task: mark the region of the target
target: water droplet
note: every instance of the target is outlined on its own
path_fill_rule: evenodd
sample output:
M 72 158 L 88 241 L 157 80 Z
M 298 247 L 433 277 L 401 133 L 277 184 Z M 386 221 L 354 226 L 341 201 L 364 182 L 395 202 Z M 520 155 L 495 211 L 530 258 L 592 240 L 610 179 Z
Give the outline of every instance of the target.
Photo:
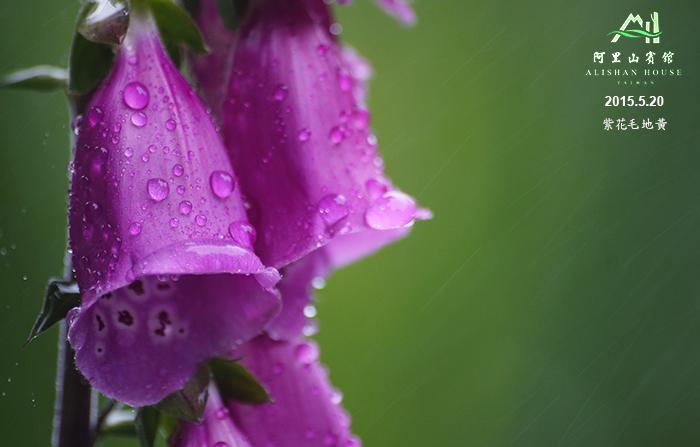
M 121 130 L 121 125 L 119 123 L 115 123 L 113 126 L 113 131 L 117 133 L 119 133 Z
M 172 119 L 170 119 L 165 122 L 165 126 L 168 130 L 173 131 L 176 127 L 176 122 Z
M 329 48 L 322 44 L 319 44 L 316 49 L 318 55 L 322 56 L 326 54 L 328 49 Z
M 285 99 L 287 97 L 288 93 L 287 87 L 284 85 L 278 85 L 275 89 L 273 95 L 275 100 L 277 101 L 281 101 Z
M 366 186 L 369 196 L 373 201 L 383 196 L 387 191 L 387 186 L 380 182 L 374 179 L 367 180 Z
M 171 228 L 177 228 L 179 225 L 179 220 L 176 218 L 171 218 L 169 222 Z
M 344 137 L 343 131 L 341 130 L 339 126 L 335 126 L 331 129 L 330 136 L 331 142 L 336 145 L 340 144 L 343 141 Z
M 345 205 L 345 199 L 342 195 L 334 194 L 330 194 L 323 197 L 318 204 L 318 212 L 327 225 L 331 225 L 337 222 L 349 214 L 349 209 L 347 205 Z
M 200 214 L 195 217 L 195 222 L 198 226 L 203 227 L 205 224 L 206 226 L 207 219 L 205 215 L 201 214 Z
M 348 92 L 352 87 L 352 78 L 346 73 L 342 71 L 338 73 L 338 79 L 340 88 L 342 92 Z
M 326 287 L 326 282 L 324 278 L 319 276 L 312 279 L 312 285 L 315 289 L 320 290 Z
M 371 118 L 370 112 L 364 109 L 359 109 L 355 111 L 354 118 L 355 127 L 359 130 L 366 130 L 369 125 Z
M 345 444 L 345 447 L 361 447 L 362 445 L 361 441 L 358 438 L 352 437 L 348 439 Z
M 147 115 L 143 112 L 137 112 L 133 114 L 132 114 L 130 119 L 133 125 L 137 127 L 142 127 L 146 125 L 148 120 Z
M 226 418 L 229 413 L 229 410 L 226 408 L 222 408 L 218 410 L 217 409 L 216 415 L 217 419 L 218 419 L 222 420 Z
M 213 445 L 212 447 L 229 447 L 229 446 L 226 442 L 220 441 Z
M 154 200 L 158 202 L 162 201 L 166 199 L 169 193 L 169 186 L 167 182 L 163 179 L 158 178 L 148 179 L 147 188 L 149 196 Z
M 71 128 L 74 134 L 77 136 L 79 135 L 79 128 L 81 124 L 83 119 L 83 115 L 81 114 L 75 117 L 71 123 Z
M 195 156 L 194 152 L 190 151 L 188 151 L 188 158 L 189 160 L 193 160 L 195 157 Z
M 341 34 L 343 30 L 343 28 L 341 24 L 337 23 L 333 23 L 330 27 L 329 32 L 330 30 L 330 33 L 336 36 Z
M 133 55 L 128 58 L 128 63 L 131 65 L 136 65 L 138 61 L 138 60 L 137 56 Z
M 299 141 L 303 142 L 309 140 L 310 136 L 310 131 L 307 129 L 303 129 L 299 132 L 298 137 Z
M 335 445 L 338 441 L 338 436 L 332 433 L 328 433 L 324 439 L 325 444 L 328 445 Z
M 416 205 L 413 199 L 409 196 L 399 191 L 391 191 L 375 201 L 365 212 L 365 223 L 371 228 L 379 230 L 386 230 L 394 228 L 398 228 L 406 225 L 412 221 L 416 212 Z
M 234 179 L 232 175 L 226 172 L 222 171 L 214 171 L 210 177 L 210 183 L 212 190 L 216 196 L 223 199 L 229 196 L 233 191 L 235 187 L 235 183 Z
M 180 195 L 184 194 L 185 190 L 184 186 L 180 185 L 177 187 L 177 191 Z
M 146 107 L 149 101 L 150 95 L 146 87 L 139 82 L 131 82 L 124 87 L 123 97 L 124 101 L 127 106 L 135 110 L 140 110 Z
M 157 151 L 157 147 L 154 145 L 149 145 L 148 149 L 150 153 L 155 153 Z
M 316 316 L 317 314 L 317 310 L 315 306 L 311 304 L 308 305 L 303 308 L 303 314 L 308 318 L 312 318 Z
M 193 203 L 188 200 L 183 200 L 180 204 L 180 212 L 186 216 L 192 212 L 192 204 Z
M 92 107 L 88 113 L 88 122 L 91 128 L 92 127 L 93 127 L 100 123 L 103 117 L 103 113 L 101 109 L 97 107 Z
M 245 247 L 252 247 L 256 239 L 256 231 L 254 227 L 249 223 L 245 221 L 237 221 L 230 224 L 228 231 L 230 236 L 238 243 Z
M 149 155 L 147 154 L 143 154 L 141 158 L 144 163 L 148 162 L 150 159 Z
M 319 351 L 318 347 L 314 344 L 310 343 L 301 343 L 296 347 L 295 352 L 296 357 L 304 364 L 311 364 L 317 361 L 319 356 Z
M 176 164 L 175 166 L 174 164 L 172 171 L 175 176 L 178 177 L 182 176 L 184 172 L 184 169 L 182 165 L 178 164 Z
M 336 405 L 338 405 L 342 402 L 343 398 L 343 393 L 339 390 L 338 389 L 334 389 L 331 394 L 331 402 Z
M 130 224 L 129 229 L 130 234 L 135 236 L 141 233 L 141 226 L 139 223 L 135 222 L 134 222 Z

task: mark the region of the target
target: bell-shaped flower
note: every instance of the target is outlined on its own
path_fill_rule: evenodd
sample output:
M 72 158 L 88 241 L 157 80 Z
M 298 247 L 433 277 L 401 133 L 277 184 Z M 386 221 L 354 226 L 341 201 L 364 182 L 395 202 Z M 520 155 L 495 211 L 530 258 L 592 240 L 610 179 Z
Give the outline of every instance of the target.
M 274 341 L 264 334 L 241 346 L 233 355 L 243 357 L 240 361 L 268 390 L 273 403 L 249 405 L 233 401 L 227 402 L 233 421 L 253 446 L 300 447 L 360 447 L 360 441 L 350 433 L 350 417 L 341 405 L 342 394 L 329 384 L 327 369 L 318 363 L 319 347 L 312 341 Z
M 279 311 L 280 301 L 274 287 L 280 277 L 276 269 L 264 265 L 251 249 L 256 233 L 247 220 L 236 177 L 215 126 L 204 105 L 165 53 L 152 19 L 137 11 L 132 14 L 130 29 L 117 54 L 112 71 L 90 100 L 80 126 L 73 168 L 69 222 L 73 265 L 82 296 L 82 306 L 69 315 L 69 338 L 76 352 L 76 365 L 100 392 L 133 406 L 152 405 L 175 390 L 181 389 L 210 358 L 220 355 L 260 333 L 264 325 Z
M 328 5 L 322 0 L 261 0 L 254 3 L 248 17 L 239 30 L 226 99 L 223 105 L 225 141 L 235 168 L 240 177 L 242 191 L 249 207 L 248 215 L 257 231 L 256 252 L 266 264 L 279 268 L 332 241 L 327 247 L 332 267 L 337 267 L 373 252 L 382 246 L 406 235 L 415 219 L 427 217 L 429 212 L 419 209 L 413 199 L 396 188 L 384 174 L 383 162 L 376 149 L 376 138 L 369 128 L 370 114 L 364 104 L 365 88 L 363 80 L 356 74 L 367 70 L 366 62 L 356 65 L 361 59 L 344 57 L 335 37 L 330 32 L 331 19 Z
M 411 7 L 403 0 L 375 0 L 375 3 L 389 15 L 393 17 L 404 25 L 409 26 L 415 25 L 417 18 L 415 13 Z M 348 4 L 352 3 L 352 0 L 338 0 L 338 4 Z
M 208 390 L 208 398 L 201 424 L 182 420 L 168 440 L 168 447 L 251 447 L 247 439 L 234 424 L 229 415 L 229 411 L 222 401 L 216 386 L 212 384 Z
M 202 36 L 206 44 L 211 50 L 210 54 L 200 55 L 194 55 L 190 58 L 192 71 L 197 81 L 200 93 L 208 106 L 212 108 L 212 112 L 217 119 L 221 117 L 221 109 L 222 99 L 225 93 L 225 85 L 230 70 L 231 60 L 230 56 L 232 51 L 236 33 L 225 26 L 218 13 L 217 0 L 200 0 L 197 4 L 194 19 L 199 28 L 202 32 Z

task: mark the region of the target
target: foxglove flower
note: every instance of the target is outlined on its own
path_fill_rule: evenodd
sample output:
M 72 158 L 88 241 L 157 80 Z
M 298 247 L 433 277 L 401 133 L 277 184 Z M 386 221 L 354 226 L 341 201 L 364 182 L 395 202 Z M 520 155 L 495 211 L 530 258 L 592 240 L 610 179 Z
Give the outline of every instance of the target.
M 331 20 L 329 8 L 323 0 L 260 0 L 253 5 L 249 18 L 241 27 L 236 45 L 226 101 L 223 105 L 225 141 L 235 168 L 240 176 L 242 191 L 249 205 L 249 216 L 257 231 L 256 252 L 265 263 L 279 268 L 330 242 L 328 252 L 333 268 L 353 261 L 407 234 L 414 219 L 427 217 L 428 213 L 419 209 L 413 199 L 396 188 L 384 174 L 382 158 L 376 153 L 376 139 L 369 128 L 370 114 L 362 102 L 363 82 L 353 75 L 356 66 L 344 59 L 334 36 L 329 31 Z
M 416 14 L 410 6 L 403 0 L 375 0 L 375 3 L 387 13 L 392 16 L 406 26 L 411 26 L 415 24 L 417 20 Z M 352 0 L 338 0 L 338 4 L 348 4 L 352 3 Z
M 215 117 L 220 118 L 221 114 L 220 106 L 225 92 L 225 85 L 230 70 L 231 60 L 230 55 L 232 51 L 236 33 L 225 26 L 218 13 L 217 0 L 200 0 L 194 16 L 195 21 L 202 32 L 202 36 L 207 45 L 212 51 L 208 54 L 191 57 L 191 68 L 198 82 L 199 90 L 206 104 L 211 107 Z
M 264 334 L 239 347 L 232 355 L 243 358 L 240 362 L 268 389 L 273 402 L 268 404 L 248 405 L 232 401 L 227 402 L 230 414 L 236 426 L 246 435 L 252 446 L 301 447 L 360 447 L 360 440 L 350 434 L 350 417 L 340 405 L 343 395 L 329 384 L 327 369 L 318 363 L 319 349 L 313 341 L 274 341 Z
M 82 306 L 69 316 L 71 342 L 76 351 L 76 365 L 100 392 L 133 406 L 151 405 L 184 385 L 204 363 L 257 335 L 279 309 L 280 303 L 274 287 L 280 276 L 276 270 L 265 266 L 251 249 L 256 234 L 247 219 L 235 176 L 218 133 L 206 109 L 164 51 L 151 18 L 132 13 L 130 29 L 117 54 L 112 71 L 93 96 L 79 128 L 70 201 L 70 242 L 75 272 L 82 296 Z
M 234 424 L 229 415 L 229 411 L 223 403 L 216 386 L 210 385 L 208 392 L 208 398 L 201 424 L 185 421 L 181 421 L 177 429 L 168 439 L 168 446 L 173 447 L 251 447 L 246 438 Z
M 375 3 L 388 14 L 392 16 L 403 24 L 409 26 L 416 24 L 417 19 L 416 15 L 412 8 L 403 0 L 375 0 Z

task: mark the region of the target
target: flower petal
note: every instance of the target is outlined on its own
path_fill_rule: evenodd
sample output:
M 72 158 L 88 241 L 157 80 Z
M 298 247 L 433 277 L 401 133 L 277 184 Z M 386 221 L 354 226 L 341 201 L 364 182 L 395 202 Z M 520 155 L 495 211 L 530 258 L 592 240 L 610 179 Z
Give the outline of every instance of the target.
M 245 405 L 229 400 L 228 405 L 234 422 L 248 438 L 253 446 L 299 447 L 360 446 L 360 441 L 351 435 L 349 429 L 350 417 L 340 405 L 343 396 L 329 384 L 325 368 L 318 363 L 318 346 L 312 341 L 285 342 L 272 340 L 265 335 L 261 335 L 236 351 L 237 356 L 246 355 L 240 362 L 267 387 L 274 400 L 273 404 Z
M 231 62 L 231 55 L 236 33 L 225 26 L 218 13 L 216 0 L 199 0 L 199 10 L 194 20 L 203 34 L 204 41 L 211 50 L 211 54 L 192 56 L 192 69 L 203 97 L 207 105 L 212 108 L 212 112 L 217 118 L 221 118 L 221 107 L 225 91 L 225 82 L 228 78 Z
M 71 315 L 70 340 L 76 352 L 76 365 L 94 386 L 104 394 L 134 406 L 153 404 L 184 385 L 204 363 L 259 334 L 265 325 L 279 310 L 280 302 L 274 287 L 280 276 L 276 269 L 266 267 L 252 251 L 252 239 L 244 237 L 249 223 L 233 170 L 218 132 L 205 107 L 164 51 L 151 18 L 134 14 L 124 43 L 119 49 L 112 72 L 94 94 L 79 128 L 70 201 L 70 243 L 76 276 L 82 296 L 82 307 Z
M 375 3 L 388 14 L 406 26 L 411 26 L 415 25 L 417 21 L 417 17 L 413 9 L 403 0 L 375 0 Z
M 101 295 L 125 286 L 143 275 L 236 273 L 259 274 L 266 271 L 249 247 L 230 236 L 229 228 L 232 223 L 247 221 L 238 183 L 216 128 L 204 105 L 166 55 L 150 20 L 134 17 L 128 35 L 116 58 L 113 71 L 94 95 L 80 126 L 75 158 L 70 205 L 70 243 L 73 250 L 73 261 L 84 304 L 88 306 Z
M 370 115 L 364 104 L 366 93 L 365 81 L 372 72 L 367 63 L 355 53 L 341 51 L 329 29 L 331 20 L 328 6 L 321 0 L 292 0 L 281 2 L 262 0 L 254 5 L 249 19 L 239 33 L 224 111 L 224 130 L 226 143 L 248 204 L 250 218 L 257 231 L 256 252 L 267 265 L 280 268 L 338 237 L 352 233 L 389 231 L 384 237 L 370 238 L 355 252 L 355 257 L 373 252 L 385 244 L 405 235 L 407 231 L 391 231 L 406 228 L 421 214 L 413 199 L 399 191 L 384 174 L 382 158 L 376 153 L 376 139 L 369 128 Z
M 169 447 L 251 447 L 246 438 L 234 424 L 229 415 L 229 410 L 225 407 L 215 386 L 211 385 L 209 389 L 209 395 L 202 423 L 198 424 L 186 421 L 181 421 L 179 427 L 168 441 Z
M 168 394 L 184 387 L 198 369 L 212 357 L 224 355 L 234 346 L 256 336 L 264 324 L 278 312 L 279 301 L 274 294 L 264 290 L 252 276 L 225 274 L 212 275 L 185 275 L 181 277 L 146 277 L 104 296 L 91 306 L 69 317 L 70 322 L 69 338 L 76 352 L 76 364 L 88 380 L 105 395 L 133 406 L 151 405 L 158 402 Z
M 282 298 L 282 308 L 279 314 L 265 326 L 265 330 L 273 340 L 291 340 L 300 338 L 304 328 L 308 323 L 308 319 L 305 313 L 305 308 L 311 303 L 312 281 L 316 278 L 326 279 L 330 272 L 329 260 L 325 248 L 314 251 L 285 267 L 282 272 L 284 277 L 277 285 Z

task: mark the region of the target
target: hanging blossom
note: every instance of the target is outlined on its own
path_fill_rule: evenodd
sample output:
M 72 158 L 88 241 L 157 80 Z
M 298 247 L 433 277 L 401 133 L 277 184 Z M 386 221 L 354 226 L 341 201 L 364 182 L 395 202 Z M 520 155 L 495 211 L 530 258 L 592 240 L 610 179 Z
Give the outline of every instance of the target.
M 256 232 L 248 222 L 236 178 L 216 128 L 205 107 L 165 53 L 152 19 L 140 11 L 132 14 L 129 32 L 119 49 L 111 73 L 94 94 L 79 125 L 70 201 L 70 244 L 73 254 L 73 264 L 82 297 L 82 306 L 69 315 L 69 339 L 76 352 L 76 364 L 88 380 L 105 395 L 133 406 L 152 405 L 173 391 L 181 389 L 211 357 L 221 355 L 259 334 L 265 324 L 279 311 L 280 301 L 274 287 L 281 275 L 273 268 L 266 267 L 252 250 Z
M 266 264 L 280 268 L 327 244 L 332 265 L 341 266 L 360 258 L 407 234 L 414 220 L 429 217 L 429 211 L 419 209 L 413 199 L 396 188 L 384 174 L 383 160 L 377 152 L 377 140 L 369 127 L 370 114 L 363 102 L 364 81 L 353 76 L 359 57 L 346 60 L 330 28 L 332 22 L 328 5 L 322 0 L 262 0 L 255 3 L 237 37 L 227 94 L 223 106 L 223 133 L 234 167 L 240 175 L 241 188 L 249 206 L 248 215 L 258 234 L 255 251 Z
M 229 410 L 224 404 L 215 385 L 211 384 L 208 390 L 208 398 L 201 424 L 183 421 L 178 425 L 176 431 L 168 438 L 168 446 L 173 447 L 252 447 L 246 437 L 234 423 L 229 414 Z
M 169 440 L 169 447 L 246 447 L 253 446 L 296 447 L 361 447 L 361 441 L 350 433 L 350 417 L 340 404 L 342 400 L 342 393 L 330 386 L 327 369 L 318 363 L 319 349 L 313 341 L 275 341 L 263 334 L 230 353 L 242 359 L 241 363 L 268 389 L 273 402 L 253 405 L 240 403 L 234 400 L 222 401 L 214 385 L 210 386 L 206 409 L 201 423 L 182 421 Z
M 387 13 L 392 16 L 404 25 L 409 26 L 415 25 L 417 18 L 415 13 L 411 7 L 403 0 L 375 0 L 375 3 Z M 348 4 L 352 3 L 352 0 L 338 0 L 338 4 Z

